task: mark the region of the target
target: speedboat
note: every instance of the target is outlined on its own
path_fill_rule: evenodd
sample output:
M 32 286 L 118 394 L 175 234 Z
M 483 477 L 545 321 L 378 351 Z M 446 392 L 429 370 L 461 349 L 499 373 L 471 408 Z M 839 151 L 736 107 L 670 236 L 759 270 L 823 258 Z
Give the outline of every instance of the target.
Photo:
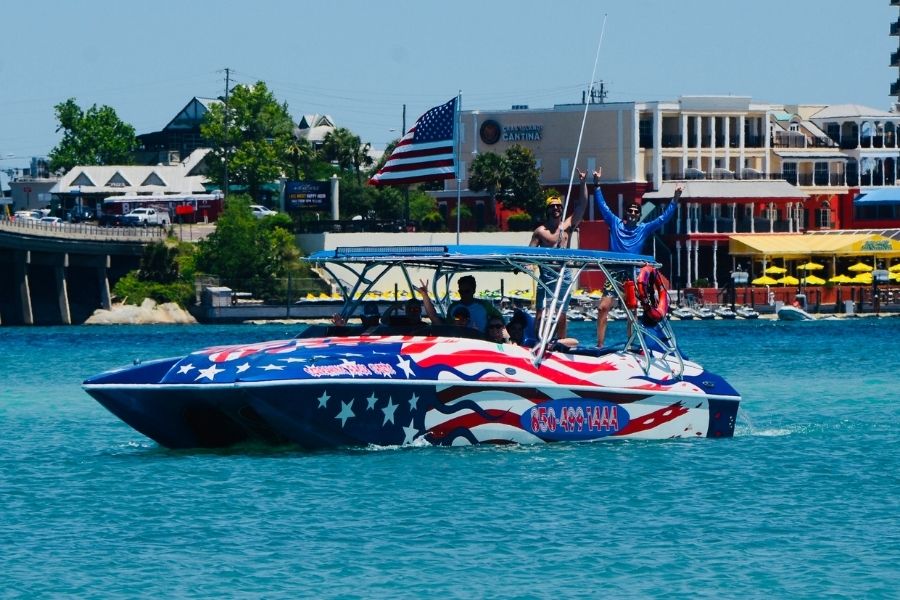
M 681 320 L 694 320 L 694 314 L 689 308 L 685 307 L 677 307 L 671 310 L 671 314 L 677 318 Z
M 815 319 L 814 317 L 800 307 L 788 304 L 784 304 L 776 308 L 776 313 L 779 320 L 792 321 L 810 321 Z
M 625 292 L 612 273 L 657 263 L 649 256 L 571 249 L 488 246 L 343 247 L 317 252 L 302 260 L 329 276 L 345 297 L 341 325 L 311 324 L 295 338 L 201 349 L 184 356 L 143 361 L 88 378 L 82 387 L 109 411 L 142 434 L 169 448 L 225 447 L 243 442 L 296 445 L 305 449 L 368 446 L 501 444 L 620 439 L 732 437 L 741 396 L 726 380 L 683 356 L 667 319 L 647 300 L 640 321 L 634 311 L 626 311 L 631 322 L 623 342 L 604 348 L 556 343 L 552 335 L 566 307 L 555 299 L 566 297 L 567 289 L 548 289 L 538 271 L 550 271 L 556 281 L 576 281 L 582 272 L 603 272 L 624 304 Z M 460 276 L 474 272 L 531 277 L 551 298 L 533 346 L 489 341 L 481 331 L 448 324 L 451 290 Z M 391 314 L 369 329 L 343 323 L 361 314 L 362 298 L 392 272 L 414 293 L 420 278 L 428 276 L 437 322 L 408 323 Z
M 738 317 L 745 319 L 759 319 L 760 313 L 751 307 L 746 305 L 739 307 L 734 310 Z
M 715 314 L 712 310 L 707 307 L 703 306 L 697 306 L 692 309 L 695 318 L 703 320 L 708 320 L 715 319 Z
M 715 316 L 718 318 L 728 320 L 737 318 L 736 312 L 729 307 L 725 305 L 720 305 L 713 311 Z

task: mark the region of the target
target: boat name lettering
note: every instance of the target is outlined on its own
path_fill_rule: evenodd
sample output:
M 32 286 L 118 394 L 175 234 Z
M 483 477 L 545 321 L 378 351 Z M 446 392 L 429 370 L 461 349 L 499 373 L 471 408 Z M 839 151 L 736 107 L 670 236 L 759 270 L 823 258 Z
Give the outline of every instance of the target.
M 506 126 L 502 127 L 502 141 L 542 141 L 542 130 L 543 126 L 539 125 L 516 125 L 514 126 Z
M 304 371 L 309 375 L 313 377 L 334 376 L 341 376 L 345 375 L 356 376 L 370 376 L 374 374 L 388 376 L 396 374 L 396 372 L 390 364 L 384 363 L 378 363 L 362 364 L 351 361 L 346 361 L 340 364 L 328 365 L 312 365 L 304 367 Z

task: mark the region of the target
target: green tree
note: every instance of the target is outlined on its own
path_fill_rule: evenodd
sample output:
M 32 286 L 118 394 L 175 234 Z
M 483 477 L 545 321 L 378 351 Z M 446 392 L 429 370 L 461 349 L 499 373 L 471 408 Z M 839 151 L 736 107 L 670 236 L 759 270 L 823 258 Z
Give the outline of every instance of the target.
M 286 103 L 280 104 L 262 81 L 252 85 L 240 85 L 235 87 L 227 104 L 213 104 L 201 125 L 201 134 L 212 143 L 212 149 L 207 158 L 210 180 L 224 187 L 226 159 L 229 185 L 244 185 L 251 198 L 259 201 L 263 184 L 272 182 L 291 170 L 298 161 L 292 158 L 292 148 L 298 144 L 293 134 L 294 125 Z
M 347 129 L 343 128 L 337 128 L 325 135 L 321 151 L 324 159 L 333 162 L 343 171 L 350 171 L 354 173 L 358 184 L 362 184 L 361 178 L 363 170 L 371 167 L 374 162 L 370 155 L 371 143 L 363 144 L 360 138 Z
M 540 182 L 540 175 L 533 152 L 529 149 L 517 144 L 507 149 L 505 156 L 509 171 L 510 181 L 508 192 L 503 199 L 504 206 L 508 209 L 520 208 L 532 216 L 539 216 L 543 214 L 543 205 L 544 197 Z
M 130 125 L 120 120 L 114 109 L 108 106 L 99 107 L 95 104 L 85 111 L 78 106 L 74 97 L 54 107 L 56 118 L 58 122 L 57 132 L 62 132 L 62 140 L 49 154 L 51 171 L 67 171 L 77 165 L 125 165 L 134 163 L 133 153 L 138 146 L 134 128 Z
M 492 152 L 486 152 L 477 155 L 471 162 L 471 173 L 469 179 L 469 189 L 476 192 L 487 191 L 489 198 L 489 219 L 492 224 L 496 214 L 496 204 L 498 195 L 500 195 L 512 185 L 509 162 L 506 157 Z
M 223 284 L 234 289 L 251 292 L 256 297 L 268 300 L 278 297 L 281 293 L 282 279 L 291 271 L 299 254 L 291 233 L 284 228 L 285 221 L 277 218 L 255 219 L 249 210 L 250 198 L 243 195 L 231 196 L 218 222 L 215 232 L 199 243 L 195 266 L 199 271 L 220 276 Z

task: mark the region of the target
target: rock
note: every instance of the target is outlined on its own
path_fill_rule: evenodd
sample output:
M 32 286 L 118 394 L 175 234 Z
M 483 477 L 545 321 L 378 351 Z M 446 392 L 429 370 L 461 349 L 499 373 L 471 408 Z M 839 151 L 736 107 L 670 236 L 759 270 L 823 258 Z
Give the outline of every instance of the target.
M 146 298 L 140 306 L 121 304 L 114 304 L 110 310 L 98 309 L 86 320 L 84 324 L 196 324 L 197 322 L 192 315 L 175 303 L 169 303 L 157 304 L 154 300 Z

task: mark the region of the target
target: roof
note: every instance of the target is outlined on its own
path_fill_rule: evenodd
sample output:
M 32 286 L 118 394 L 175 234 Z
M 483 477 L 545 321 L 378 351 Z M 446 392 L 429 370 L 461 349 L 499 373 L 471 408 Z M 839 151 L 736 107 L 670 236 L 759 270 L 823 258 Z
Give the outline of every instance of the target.
M 189 164 L 185 162 L 175 165 L 147 165 L 77 166 L 68 171 L 50 191 L 58 194 L 76 191 L 85 194 L 104 194 L 117 195 L 133 193 L 204 193 L 206 176 L 191 174 L 197 165 L 193 162 Z M 197 158 L 202 155 L 193 153 L 190 157 Z
M 820 148 L 818 149 L 805 149 L 775 150 L 774 153 L 783 158 L 811 158 L 823 160 L 848 160 L 850 156 L 836 152 L 832 149 L 826 148 Z
M 606 264 L 641 266 L 648 263 L 657 264 L 652 256 L 582 249 L 570 249 L 521 246 L 467 245 L 426 245 L 422 246 L 382 246 L 340 247 L 333 250 L 318 251 L 301 260 L 313 263 L 329 262 L 351 264 L 403 264 L 409 266 L 436 268 L 454 271 L 502 271 L 521 270 L 529 265 L 552 264 L 577 268 L 601 263 Z
M 877 188 L 864 192 L 855 197 L 853 201 L 854 205 L 891 205 L 900 204 L 900 187 L 886 187 L 884 188 Z
M 762 199 L 779 198 L 797 200 L 808 198 L 807 194 L 783 180 L 690 180 L 674 182 L 664 182 L 658 191 L 643 194 L 643 200 L 667 200 L 673 197 L 677 185 L 683 185 L 683 198 L 698 199 L 702 198 L 715 199 Z
M 900 119 L 900 114 L 885 111 L 857 104 L 840 104 L 828 106 L 810 116 L 810 119 L 817 119 L 815 120 L 846 118 L 884 118 L 888 117 Z
M 211 105 L 223 103 L 217 99 L 193 97 L 163 129 L 163 131 L 180 130 L 193 130 L 198 129 Z
M 737 234 L 729 236 L 729 253 L 733 255 L 754 255 L 788 257 L 802 257 L 842 255 L 870 255 L 879 254 L 900 255 L 900 241 L 892 240 L 880 235 L 863 233 L 843 235 L 832 235 L 813 233 L 801 234 Z

